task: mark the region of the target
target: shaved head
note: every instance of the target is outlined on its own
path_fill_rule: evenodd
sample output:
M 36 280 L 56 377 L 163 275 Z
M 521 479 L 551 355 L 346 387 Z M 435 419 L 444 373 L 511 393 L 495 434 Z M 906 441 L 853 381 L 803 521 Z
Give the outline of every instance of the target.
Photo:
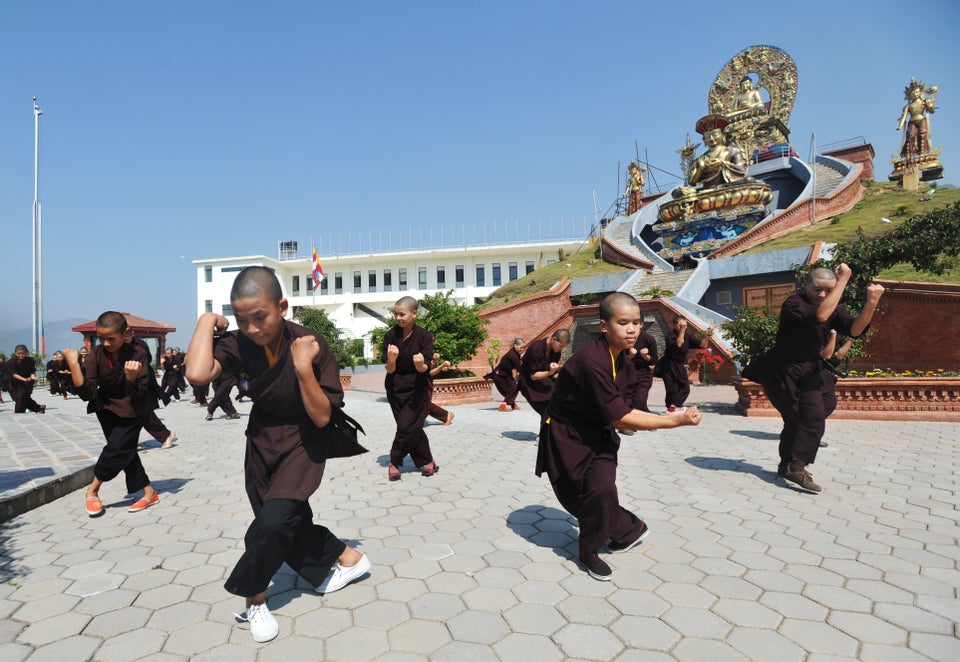
M 275 274 L 270 269 L 260 266 L 252 266 L 244 269 L 238 274 L 233 284 L 230 295 L 231 301 L 263 297 L 275 303 L 279 302 L 283 297 L 281 286 Z
M 613 316 L 615 310 L 626 306 L 635 307 L 639 310 L 639 306 L 633 296 L 623 292 L 614 292 L 603 299 L 599 308 L 600 319 L 609 323 Z
M 836 274 L 828 268 L 818 267 L 809 272 L 806 278 L 806 283 L 813 283 L 814 280 L 821 280 L 836 281 L 837 279 Z
M 97 318 L 96 327 L 115 331 L 122 334 L 127 330 L 127 320 L 123 314 L 115 311 L 108 311 L 103 313 Z
M 565 329 L 559 329 L 552 334 L 551 338 L 567 346 L 570 343 L 571 337 L 569 330 Z
M 395 307 L 399 307 L 404 308 L 410 311 L 414 312 L 418 311 L 419 304 L 417 299 L 413 297 L 409 296 L 404 296 L 395 302 Z

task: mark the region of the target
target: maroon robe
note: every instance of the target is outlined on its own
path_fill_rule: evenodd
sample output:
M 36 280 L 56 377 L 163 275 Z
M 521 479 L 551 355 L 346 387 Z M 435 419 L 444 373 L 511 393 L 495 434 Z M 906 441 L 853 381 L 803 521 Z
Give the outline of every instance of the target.
M 484 377 L 492 379 L 497 389 L 503 397 L 505 402 L 508 406 L 515 407 L 517 394 L 519 393 L 519 385 L 514 375 L 514 371 L 520 372 L 522 361 L 521 355 L 515 347 L 511 347 L 501 358 L 494 370 Z
M 235 330 L 221 337 L 214 347 L 214 357 L 221 364 L 222 372 L 248 384 L 247 389 L 254 404 L 249 416 L 245 462 L 246 471 L 261 500 L 278 499 L 308 500 L 320 485 L 327 456 L 324 439 L 326 433 L 314 424 L 304 407 L 290 349 L 291 342 L 297 337 L 313 335 L 320 346 L 320 352 L 313 362 L 314 374 L 333 407 L 342 407 L 343 392 L 339 379 L 339 368 L 324 338 L 297 324 L 286 321 L 276 363 L 270 367 L 264 349 Z
M 539 476 L 546 472 L 560 504 L 579 520 L 580 561 L 590 566 L 606 541 L 625 542 L 639 534 L 644 522 L 620 506 L 616 486 L 617 456 L 620 440 L 612 424 L 633 410 L 630 401 L 631 388 L 636 378 L 634 366 L 623 354 L 613 358 L 605 336 L 601 336 L 573 355 L 560 370 L 554 395 L 541 428 L 535 472 Z
M 519 389 L 534 410 L 543 416 L 549 402 L 554 392 L 556 377 L 551 376 L 541 380 L 533 380 L 530 376 L 534 373 L 550 370 L 550 363 L 556 363 L 560 361 L 561 353 L 551 351 L 547 339 L 540 339 L 530 343 L 522 357 L 520 373 Z
M 399 349 L 395 372 L 386 374 L 385 385 L 387 395 L 397 427 L 390 454 L 390 463 L 399 468 L 408 453 L 417 468 L 433 462 L 432 452 L 423 425 L 431 407 L 432 388 L 429 370 L 432 365 L 434 339 L 431 333 L 414 324 L 410 336 L 404 340 L 402 328 L 395 326 L 384 335 L 382 357 L 386 364 L 388 345 L 396 345 Z M 422 374 L 415 369 L 412 356 L 421 352 L 428 369 Z
M 295 338 L 312 335 L 320 346 L 320 352 L 313 360 L 313 373 L 334 409 L 342 407 L 343 395 L 337 363 L 323 337 L 295 323 L 285 321 L 275 364 L 270 365 L 264 348 L 237 331 L 227 333 L 216 342 L 213 352 L 222 369 L 221 374 L 235 377 L 253 401 L 246 433 L 245 471 L 247 494 L 255 516 L 244 537 L 245 550 L 225 583 L 225 589 L 236 595 L 248 597 L 264 592 L 275 574 L 284 562 L 315 586 L 319 586 L 346 545 L 325 527 L 314 523 L 308 500 L 319 486 L 324 472 L 325 460 L 336 455 L 331 449 L 332 425 L 319 429 L 309 416 L 303 402 L 290 348 Z
M 634 346 L 638 352 L 631 357 L 636 373 L 636 384 L 633 394 L 632 404 L 634 408 L 642 411 L 649 412 L 648 403 L 648 397 L 653 381 L 653 366 L 658 360 L 657 342 L 653 336 L 645 331 L 641 331 Z M 648 358 L 644 358 L 640 353 L 641 349 L 648 349 Z
M 663 356 L 663 372 L 662 377 L 665 389 L 665 404 L 668 408 L 672 405 L 680 408 L 690 395 L 690 383 L 687 371 L 687 356 L 690 351 L 700 347 L 700 343 L 693 336 L 693 332 L 688 325 L 685 333 L 683 344 L 677 345 L 678 333 L 675 329 L 668 333 Z

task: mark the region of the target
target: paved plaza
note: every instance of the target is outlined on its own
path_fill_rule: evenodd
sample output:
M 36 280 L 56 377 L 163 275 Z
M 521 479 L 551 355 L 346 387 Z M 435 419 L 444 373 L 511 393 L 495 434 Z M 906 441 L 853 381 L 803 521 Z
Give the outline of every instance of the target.
M 495 404 L 456 406 L 453 425 L 429 424 L 428 433 L 441 471 L 426 479 L 407 464 L 400 483 L 386 481 L 387 454 L 395 427 L 382 390 L 382 374 L 359 374 L 347 398 L 347 411 L 365 426 L 367 455 L 329 461 L 323 485 L 311 501 L 317 519 L 372 560 L 370 576 L 325 597 L 284 567 L 268 590 L 268 604 L 280 623 L 280 636 L 260 645 L 234 617 L 244 603 L 222 587 L 243 546 L 243 535 L 252 517 L 243 489 L 243 432 L 251 404 L 238 405 L 243 419 L 204 421 L 204 410 L 183 400 L 158 412 L 179 439 L 170 451 L 151 440 L 142 442 L 143 462 L 161 497 L 158 505 L 131 515 L 121 476 L 101 489 L 106 515 L 92 520 L 84 512 L 83 491 L 68 491 L 86 480 L 102 444 L 100 429 L 81 401 L 37 394 L 48 413 L 12 415 L 12 403 L 0 405 L 0 501 L 47 500 L 0 525 L 0 660 L 97 660 L 364 661 L 584 660 L 717 662 L 743 660 L 786 662 L 960 660 L 959 426 L 955 424 L 828 421 L 826 447 L 811 470 L 824 493 L 803 494 L 776 479 L 778 419 L 745 418 L 733 413 L 731 387 L 694 387 L 692 399 L 706 411 L 700 427 L 638 434 L 623 439 L 618 481 L 622 502 L 650 525 L 651 535 L 628 553 L 603 555 L 615 572 L 610 582 L 592 580 L 577 564 L 577 522 L 560 508 L 546 479 L 533 475 L 538 418 L 529 408 L 500 414 Z M 659 405 L 662 389 L 650 396 Z

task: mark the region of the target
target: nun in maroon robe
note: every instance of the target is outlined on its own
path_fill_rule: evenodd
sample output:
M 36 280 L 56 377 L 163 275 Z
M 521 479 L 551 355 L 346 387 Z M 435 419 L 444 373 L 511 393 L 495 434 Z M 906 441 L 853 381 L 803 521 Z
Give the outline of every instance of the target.
M 390 453 L 390 465 L 398 470 L 408 454 L 418 468 L 436 467 L 428 439 L 422 426 L 431 409 L 432 389 L 429 368 L 432 364 L 434 352 L 434 335 L 414 323 L 410 333 L 405 339 L 403 329 L 397 324 L 385 334 L 383 341 L 382 360 L 386 364 L 388 360 L 388 348 L 392 345 L 399 348 L 395 371 L 386 373 L 385 389 L 397 427 Z M 417 372 L 413 356 L 421 354 L 428 369 L 424 372 Z M 390 471 L 391 480 L 396 480 L 399 474 Z M 428 476 L 435 471 L 427 471 Z
M 504 398 L 499 408 L 502 411 L 517 410 L 516 399 L 519 392 L 519 385 L 514 375 L 515 371 L 519 375 L 522 362 L 522 357 L 518 348 L 523 348 L 523 340 L 518 338 L 511 347 L 502 357 L 492 372 L 484 376 L 484 379 L 492 379 L 497 389 Z
M 284 327 L 275 362 L 271 365 L 264 349 L 238 331 L 226 332 L 214 346 L 214 357 L 222 367 L 221 374 L 228 374 L 247 383 L 247 391 L 254 402 L 248 421 L 245 462 L 246 491 L 256 517 L 245 536 L 246 550 L 237 563 L 224 587 L 234 595 L 251 596 L 264 591 L 275 572 L 285 562 L 314 586 L 320 586 L 346 545 L 325 527 L 314 523 L 308 500 L 319 487 L 329 455 L 328 429 L 315 427 L 303 404 L 290 347 L 297 337 L 314 335 L 321 350 L 313 361 L 314 374 L 334 409 L 342 408 L 343 396 L 337 363 L 323 337 L 295 323 L 284 321 Z M 268 504 L 289 504 L 293 510 L 286 518 L 292 525 L 259 515 Z M 366 451 L 357 445 L 350 455 Z
M 549 339 L 539 339 L 530 343 L 522 358 L 520 372 L 519 389 L 535 411 L 543 417 L 554 391 L 558 371 L 560 367 L 561 353 L 571 340 L 568 329 L 557 330 Z M 537 374 L 541 375 L 539 379 L 533 378 Z
M 541 428 L 536 467 L 537 476 L 547 473 L 556 495 L 562 506 L 579 520 L 579 559 L 588 570 L 597 565 L 599 551 L 609 539 L 616 543 L 632 542 L 643 535 L 647 527 L 641 519 L 620 505 L 616 484 L 617 453 L 621 441 L 612 424 L 632 411 L 632 387 L 637 378 L 632 362 L 621 355 L 615 358 L 605 336 L 601 336 L 571 356 L 559 373 L 556 389 Z

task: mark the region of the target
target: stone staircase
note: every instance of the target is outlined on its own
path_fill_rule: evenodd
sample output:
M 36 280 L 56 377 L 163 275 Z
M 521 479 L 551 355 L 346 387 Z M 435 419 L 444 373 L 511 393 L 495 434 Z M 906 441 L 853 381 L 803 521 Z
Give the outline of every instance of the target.
M 693 273 L 693 270 L 688 269 L 672 272 L 658 272 L 649 274 L 645 274 L 630 288 L 630 294 L 637 298 L 650 298 L 648 297 L 642 297 L 640 293 L 656 287 L 672 292 L 672 296 L 678 294 L 682 287 Z
M 844 173 L 827 164 L 818 162 L 814 164 L 815 179 L 814 197 L 824 197 L 836 189 L 845 177 Z

